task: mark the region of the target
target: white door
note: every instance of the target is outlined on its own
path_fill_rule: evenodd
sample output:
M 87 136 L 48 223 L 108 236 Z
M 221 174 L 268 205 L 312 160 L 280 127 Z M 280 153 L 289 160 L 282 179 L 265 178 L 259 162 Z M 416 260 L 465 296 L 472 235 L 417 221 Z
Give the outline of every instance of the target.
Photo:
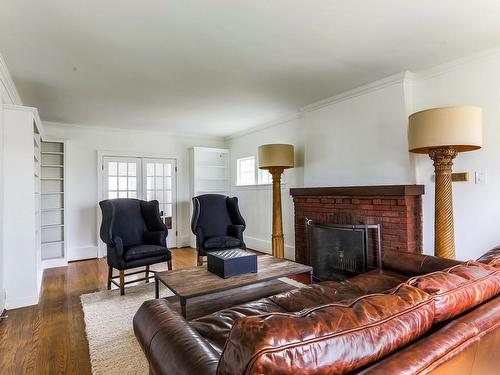
M 175 189 L 176 185 L 176 161 L 173 159 L 142 159 L 142 170 L 144 175 L 142 188 L 143 194 L 143 199 L 150 201 L 156 199 L 159 203 L 161 215 L 168 229 L 169 233 L 167 239 L 167 244 L 169 248 L 177 246 L 176 241 L 177 233 L 176 210 L 176 193 Z
M 160 211 L 162 217 L 169 231 L 167 239 L 167 247 L 172 248 L 177 246 L 176 196 L 175 192 L 176 183 L 175 179 L 176 175 L 176 161 L 173 159 L 155 159 L 120 157 L 103 157 L 103 199 L 126 198 L 135 198 L 149 201 L 155 199 L 159 201 Z

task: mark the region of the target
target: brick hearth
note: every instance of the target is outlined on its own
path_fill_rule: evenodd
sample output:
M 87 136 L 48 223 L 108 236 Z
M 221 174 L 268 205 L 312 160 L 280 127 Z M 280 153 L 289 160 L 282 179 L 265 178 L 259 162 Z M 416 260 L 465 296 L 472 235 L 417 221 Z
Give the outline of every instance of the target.
M 295 243 L 296 261 L 307 264 L 309 259 L 307 247 L 305 220 L 310 219 L 317 222 L 335 224 L 381 224 L 382 251 L 389 249 L 418 253 L 422 253 L 422 196 L 424 192 L 424 185 L 388 185 L 384 186 L 331 187 L 319 188 L 297 188 L 289 190 L 295 205 Z

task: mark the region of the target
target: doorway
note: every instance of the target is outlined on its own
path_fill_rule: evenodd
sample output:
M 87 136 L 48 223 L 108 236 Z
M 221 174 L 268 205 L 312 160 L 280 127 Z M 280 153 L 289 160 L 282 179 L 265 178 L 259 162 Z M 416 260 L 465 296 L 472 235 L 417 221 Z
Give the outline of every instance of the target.
M 177 220 L 176 197 L 176 176 L 177 168 L 175 159 L 157 158 L 129 157 L 111 156 L 103 156 L 102 161 L 102 165 L 103 199 L 126 198 L 135 198 L 149 201 L 158 199 L 161 217 L 168 229 L 167 244 L 168 248 L 173 248 L 177 246 Z

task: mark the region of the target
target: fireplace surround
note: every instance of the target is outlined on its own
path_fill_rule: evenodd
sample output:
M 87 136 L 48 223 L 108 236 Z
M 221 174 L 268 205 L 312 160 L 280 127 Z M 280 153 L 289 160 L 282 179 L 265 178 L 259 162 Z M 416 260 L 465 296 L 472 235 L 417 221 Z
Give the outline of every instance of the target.
M 297 262 L 310 264 L 310 257 L 307 243 L 306 224 L 306 218 L 318 223 L 355 225 L 360 224 L 380 224 L 382 255 L 385 250 L 397 250 L 415 253 L 422 253 L 422 196 L 424 192 L 424 185 L 383 185 L 378 186 L 323 187 L 303 188 L 294 188 L 290 190 L 294 203 L 295 237 L 295 257 Z

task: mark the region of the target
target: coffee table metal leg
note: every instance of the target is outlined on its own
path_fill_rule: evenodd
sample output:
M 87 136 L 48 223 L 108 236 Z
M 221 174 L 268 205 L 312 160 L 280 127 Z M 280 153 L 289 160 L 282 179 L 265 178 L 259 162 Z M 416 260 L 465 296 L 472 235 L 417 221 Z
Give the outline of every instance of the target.
M 186 310 L 186 299 L 184 298 L 180 298 L 181 312 L 182 316 L 186 319 L 187 315 Z
M 159 297 L 159 282 L 158 278 L 155 277 L 155 298 L 158 299 Z
M 310 284 L 314 283 L 313 282 L 313 273 L 311 270 L 309 273 Z

